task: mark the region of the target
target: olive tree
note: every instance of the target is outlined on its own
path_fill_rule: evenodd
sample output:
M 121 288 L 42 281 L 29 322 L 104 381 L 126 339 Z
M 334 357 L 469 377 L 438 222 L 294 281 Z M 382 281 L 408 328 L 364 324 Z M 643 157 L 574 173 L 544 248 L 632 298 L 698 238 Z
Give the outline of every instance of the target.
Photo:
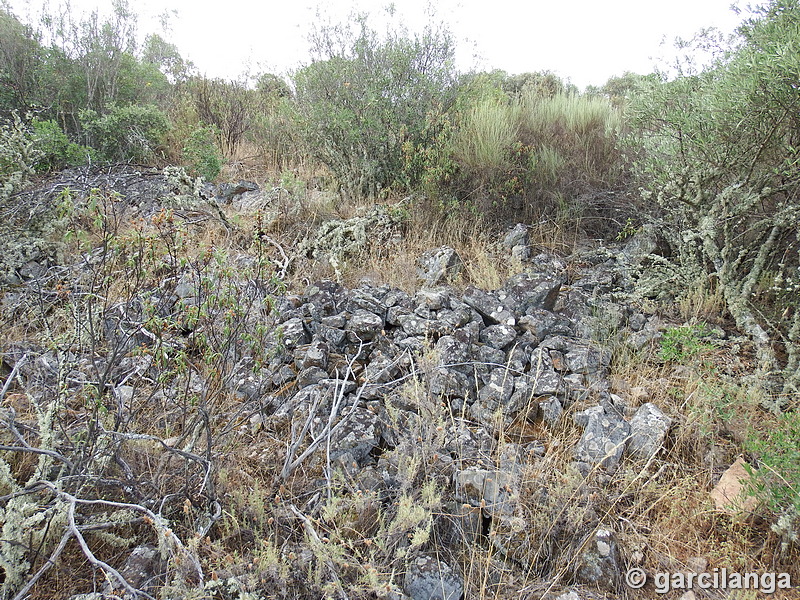
M 637 166 L 644 185 L 660 209 L 661 228 L 672 249 L 672 256 L 660 260 L 661 284 L 695 286 L 700 280 L 720 291 L 737 326 L 753 340 L 759 364 L 755 378 L 772 407 L 780 407 L 800 386 L 800 258 L 800 89 L 797 76 L 800 59 L 800 5 L 797 0 L 774 0 L 756 11 L 739 29 L 740 42 L 712 67 L 700 73 L 655 84 L 633 104 L 632 112 L 647 152 Z

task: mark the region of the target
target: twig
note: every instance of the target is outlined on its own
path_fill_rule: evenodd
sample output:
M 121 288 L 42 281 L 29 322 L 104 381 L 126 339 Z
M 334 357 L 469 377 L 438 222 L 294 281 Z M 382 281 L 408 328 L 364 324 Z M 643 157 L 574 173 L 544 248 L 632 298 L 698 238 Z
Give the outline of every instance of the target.
M 16 362 L 0 393 L 0 403 L 3 400 L 12 382 L 16 376 L 20 368 L 25 362 L 27 359 L 27 352 Z
M 322 546 L 323 543 L 316 531 L 311 520 L 301 512 L 292 504 L 289 507 L 292 512 L 303 522 L 304 529 L 306 533 L 317 545 Z M 342 585 L 335 566 L 331 560 L 332 559 L 325 557 L 325 563 L 328 568 L 341 596 L 345 600 L 349 600 L 349 599 Z
M 319 396 L 315 399 L 310 409 L 302 430 L 298 436 L 293 436 L 280 476 L 285 481 L 294 470 L 298 466 L 321 445 L 323 441 L 330 439 L 348 420 L 354 413 L 361 397 L 368 384 L 366 380 L 359 388 L 349 412 L 341 417 L 339 422 L 333 425 L 344 397 L 349 374 L 355 376 L 353 366 L 365 343 L 361 342 L 358 350 L 350 360 L 343 380 L 337 380 L 337 386 L 334 390 L 334 398 L 326 425 L 318 435 L 314 437 L 306 449 L 294 461 L 292 458 L 302 443 L 316 416 L 316 411 L 319 405 Z
M 68 541 L 72 535 L 72 531 L 66 531 L 62 537 L 59 544 L 50 556 L 35 575 L 26 583 L 13 599 L 14 600 L 21 600 L 26 597 L 27 593 L 44 574 L 54 565 L 56 560 L 64 550 Z

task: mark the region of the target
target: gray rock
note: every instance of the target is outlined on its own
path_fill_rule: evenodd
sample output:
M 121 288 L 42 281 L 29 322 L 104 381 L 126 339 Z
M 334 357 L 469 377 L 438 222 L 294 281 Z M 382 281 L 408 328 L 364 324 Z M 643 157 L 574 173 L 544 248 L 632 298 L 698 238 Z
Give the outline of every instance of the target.
M 321 341 L 319 342 L 326 343 L 331 348 L 338 348 L 345 344 L 347 337 L 347 332 L 341 328 L 336 328 L 320 323 L 312 323 L 311 328 L 313 335 Z M 345 322 L 347 321 L 343 318 Z
M 302 344 L 308 343 L 308 337 L 302 319 L 296 317 L 288 320 L 279 326 L 279 336 L 285 348 L 289 349 L 293 349 Z
M 373 384 L 381 384 L 389 382 L 399 377 L 400 373 L 399 364 L 393 357 L 381 354 L 372 358 L 369 362 L 364 371 L 364 379 Z
M 445 335 L 438 339 L 434 347 L 434 350 L 439 359 L 439 363 L 443 365 L 455 365 L 466 362 L 469 356 L 469 345 L 452 335 Z
M 533 401 L 534 397 L 533 390 L 527 377 L 517 377 L 515 380 L 514 392 L 506 404 L 506 415 L 511 417 L 522 411 L 525 411 L 525 418 L 530 421 L 536 420 L 539 412 L 538 405 Z
M 509 310 L 519 317 L 524 316 L 529 310 L 540 309 L 552 311 L 564 279 L 557 277 L 525 273 L 521 273 L 510 278 L 498 293 L 498 297 L 501 302 L 507 303 Z
M 618 465 L 630 433 L 630 425 L 619 416 L 615 414 L 608 414 L 600 405 L 575 414 L 574 419 L 576 424 L 586 426 L 583 434 L 576 446 L 574 452 L 577 461 L 593 466 L 598 465 L 610 471 L 614 470 Z
M 470 395 L 470 390 L 475 387 L 467 375 L 451 369 L 438 368 L 434 370 L 429 379 L 429 390 L 432 395 L 438 398 L 468 398 Z
M 378 445 L 381 435 L 381 426 L 379 417 L 371 411 L 363 408 L 356 408 L 345 424 L 334 435 L 331 441 L 331 458 L 336 459 L 347 454 L 362 467 L 368 461 L 371 451 Z
M 617 544 L 612 531 L 605 529 L 598 529 L 579 556 L 575 566 L 575 577 L 578 582 L 597 586 L 610 591 L 615 591 L 619 583 L 621 574 L 619 565 Z
M 476 310 L 484 319 L 489 324 L 498 324 L 515 325 L 516 318 L 506 305 L 501 302 L 496 293 L 486 292 L 472 286 L 468 286 L 465 291 L 462 298 L 465 303 Z
M 563 408 L 558 398 L 551 396 L 546 399 L 538 403 L 543 421 L 552 428 L 557 426 L 563 414 Z
M 367 341 L 372 339 L 382 331 L 384 327 L 384 322 L 382 318 L 376 314 L 363 309 L 357 309 L 351 317 L 347 326 L 348 334 L 348 339 L 353 342 Z
M 640 330 L 630 334 L 625 340 L 626 345 L 633 350 L 639 351 L 648 346 L 652 346 L 659 342 L 662 336 L 660 329 L 661 325 L 660 320 L 656 317 L 651 317 Z
M 521 478 L 520 470 L 506 469 L 484 469 L 476 467 L 470 467 L 457 472 L 455 478 L 457 500 L 481 507 L 490 515 L 510 515 L 514 513 L 515 504 L 514 498 L 518 495 Z
M 671 424 L 672 420 L 667 416 L 654 404 L 649 402 L 642 405 L 631 420 L 630 425 L 630 438 L 627 445 L 627 452 L 634 457 L 647 460 L 657 452 L 661 447 Z
M 383 318 L 388 308 L 382 303 L 381 299 L 386 293 L 386 289 L 380 288 L 371 285 L 367 287 L 357 287 L 351 291 L 349 300 L 345 304 L 348 311 L 355 312 L 359 309 L 373 313 Z
M 502 405 L 506 404 L 512 396 L 514 389 L 514 377 L 507 369 L 497 368 L 491 371 L 489 382 L 478 391 L 478 401 L 492 411 Z
M 328 378 L 328 373 L 320 367 L 313 366 L 302 370 L 296 375 L 297 383 L 297 387 L 300 388 L 315 384 L 327 378 Z
M 588 374 L 605 374 L 610 363 L 611 357 L 610 351 L 606 349 L 599 349 L 593 346 L 570 343 L 567 348 L 564 357 L 567 369 L 573 373 Z
M 490 325 L 482 330 L 479 337 L 480 341 L 487 344 L 492 347 L 498 349 L 504 349 L 514 342 L 517 337 L 516 329 L 509 325 L 499 324 L 497 325 Z
M 534 335 L 539 341 L 553 335 L 571 335 L 571 324 L 569 319 L 555 313 L 542 309 L 529 309 L 526 315 L 520 318 L 518 323 L 520 327 Z
M 443 246 L 437 249 L 427 251 L 417 260 L 418 270 L 418 276 L 422 281 L 423 285 L 427 287 L 433 287 L 451 281 L 458 276 L 463 266 L 462 260 L 453 248 L 447 246 Z
M 448 288 L 439 288 L 429 289 L 423 288 L 416 293 L 413 299 L 414 304 L 419 307 L 424 307 L 432 311 L 437 311 L 446 308 L 450 309 L 450 300 L 451 290 Z
M 19 268 L 18 272 L 21 278 L 25 280 L 30 280 L 37 279 L 44 276 L 47 272 L 47 267 L 37 261 L 33 260 L 27 262 Z
M 416 558 L 408 567 L 404 581 L 404 592 L 413 600 L 458 600 L 462 597 L 464 585 L 462 577 L 453 570 L 449 565 L 430 556 L 424 555 Z
M 517 260 L 524 261 L 529 260 L 531 255 L 531 251 L 530 246 L 524 245 L 515 245 L 511 250 L 511 254 L 512 258 Z
M 503 247 L 510 250 L 517 246 L 525 246 L 529 245 L 530 241 L 529 229 L 527 225 L 520 223 L 515 225 L 513 229 L 506 234 L 502 242 Z
M 404 332 L 411 336 L 419 336 L 424 337 L 429 335 L 444 328 L 446 329 L 446 325 L 433 319 L 427 319 L 412 314 L 398 317 Z
M 562 376 L 554 370 L 552 359 L 546 349 L 540 347 L 534 350 L 531 357 L 531 364 L 529 373 L 526 376 L 531 387 L 531 393 L 535 396 L 539 396 L 554 395 L 564 390 L 564 386 Z
M 386 324 L 396 327 L 402 326 L 403 318 L 406 318 L 414 312 L 408 307 L 400 305 L 395 305 L 387 308 L 386 320 Z
M 306 351 L 301 364 L 303 368 L 317 367 L 321 369 L 327 369 L 329 353 L 329 345 L 323 341 L 314 341 Z
M 647 317 L 643 314 L 638 312 L 631 315 L 628 319 L 628 324 L 629 328 L 635 332 L 640 331 L 645 325 L 647 321 Z
M 128 584 L 136 589 L 150 594 L 154 594 L 158 585 L 163 584 L 163 575 L 166 566 L 166 562 L 157 548 L 148 544 L 136 547 L 127 558 L 119 571 Z M 116 586 L 117 582 L 111 577 L 111 582 L 105 585 L 104 593 L 109 594 L 114 593 L 111 583 Z
M 496 442 L 493 436 L 484 427 L 474 427 L 467 421 L 463 419 L 455 419 L 447 431 L 447 442 L 445 447 L 447 451 L 456 455 L 466 462 L 472 462 L 487 459 L 492 455 Z
M 482 516 L 480 507 L 473 507 L 460 502 L 447 502 L 444 507 L 443 521 L 445 526 L 438 542 L 446 546 L 461 545 L 468 547 L 479 542 L 482 531 Z
M 622 250 L 621 257 L 631 266 L 637 266 L 647 260 L 650 255 L 657 254 L 660 246 L 660 239 L 654 226 L 643 226 L 638 232 L 634 234 Z

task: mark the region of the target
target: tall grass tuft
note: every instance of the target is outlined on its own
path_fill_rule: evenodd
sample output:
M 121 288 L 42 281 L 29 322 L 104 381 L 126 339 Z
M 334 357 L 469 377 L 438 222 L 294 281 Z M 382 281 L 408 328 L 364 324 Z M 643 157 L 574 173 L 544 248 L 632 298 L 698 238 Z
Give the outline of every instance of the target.
M 465 168 L 483 173 L 505 169 L 509 167 L 509 151 L 518 136 L 519 126 L 518 106 L 493 99 L 486 99 L 480 101 L 467 112 L 453 139 L 453 155 Z
M 543 95 L 535 89 L 525 89 L 517 96 L 485 96 L 475 100 L 473 104 L 462 110 L 458 125 L 449 142 L 450 155 L 459 169 L 452 185 L 455 195 L 467 200 L 486 216 L 503 218 L 511 213 L 518 216 L 521 212 L 530 215 L 563 211 L 564 202 L 585 193 L 614 186 L 620 179 L 622 172 L 617 140 L 623 126 L 620 112 L 607 99 L 562 92 L 554 95 Z
M 548 167 L 560 163 L 560 168 L 585 185 L 599 185 L 610 182 L 617 174 L 615 168 L 618 164 L 617 139 L 622 129 L 621 114 L 605 98 L 562 94 L 546 97 L 529 92 L 523 94 L 520 100 L 520 140 L 532 148 L 532 152 L 539 157 L 539 162 Z M 554 173 L 551 167 L 542 173 L 551 177 Z M 555 161 L 555 154 L 560 155 L 561 160 Z

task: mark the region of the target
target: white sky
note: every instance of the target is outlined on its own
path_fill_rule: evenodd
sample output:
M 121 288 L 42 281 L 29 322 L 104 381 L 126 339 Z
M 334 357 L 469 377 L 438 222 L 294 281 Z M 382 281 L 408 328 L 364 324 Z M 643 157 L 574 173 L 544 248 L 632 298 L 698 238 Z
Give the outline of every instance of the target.
M 398 0 L 394 5 L 401 19 L 413 29 L 420 29 L 433 9 L 435 20 L 446 22 L 458 41 L 458 67 L 501 68 L 511 73 L 550 70 L 582 88 L 589 84 L 601 85 L 611 76 L 630 71 L 645 74 L 653 71 L 659 57 L 668 56 L 675 37 L 689 38 L 701 28 L 713 26 L 730 33 L 741 20 L 730 8 L 732 0 L 435 0 Z M 193 61 L 202 74 L 232 78 L 246 71 L 283 73 L 308 60 L 306 34 L 317 13 L 318 0 L 131 0 L 131 5 L 140 16 L 139 33 L 161 32 L 157 16 L 167 11 L 178 11 L 165 38 L 177 45 L 183 56 Z M 323 11 L 336 21 L 343 20 L 354 8 L 381 15 L 386 2 L 378 0 L 331 0 Z M 37 12 L 43 0 L 11 0 L 11 6 L 19 18 Z M 72 5 L 80 10 L 107 9 L 111 0 L 72 0 Z

